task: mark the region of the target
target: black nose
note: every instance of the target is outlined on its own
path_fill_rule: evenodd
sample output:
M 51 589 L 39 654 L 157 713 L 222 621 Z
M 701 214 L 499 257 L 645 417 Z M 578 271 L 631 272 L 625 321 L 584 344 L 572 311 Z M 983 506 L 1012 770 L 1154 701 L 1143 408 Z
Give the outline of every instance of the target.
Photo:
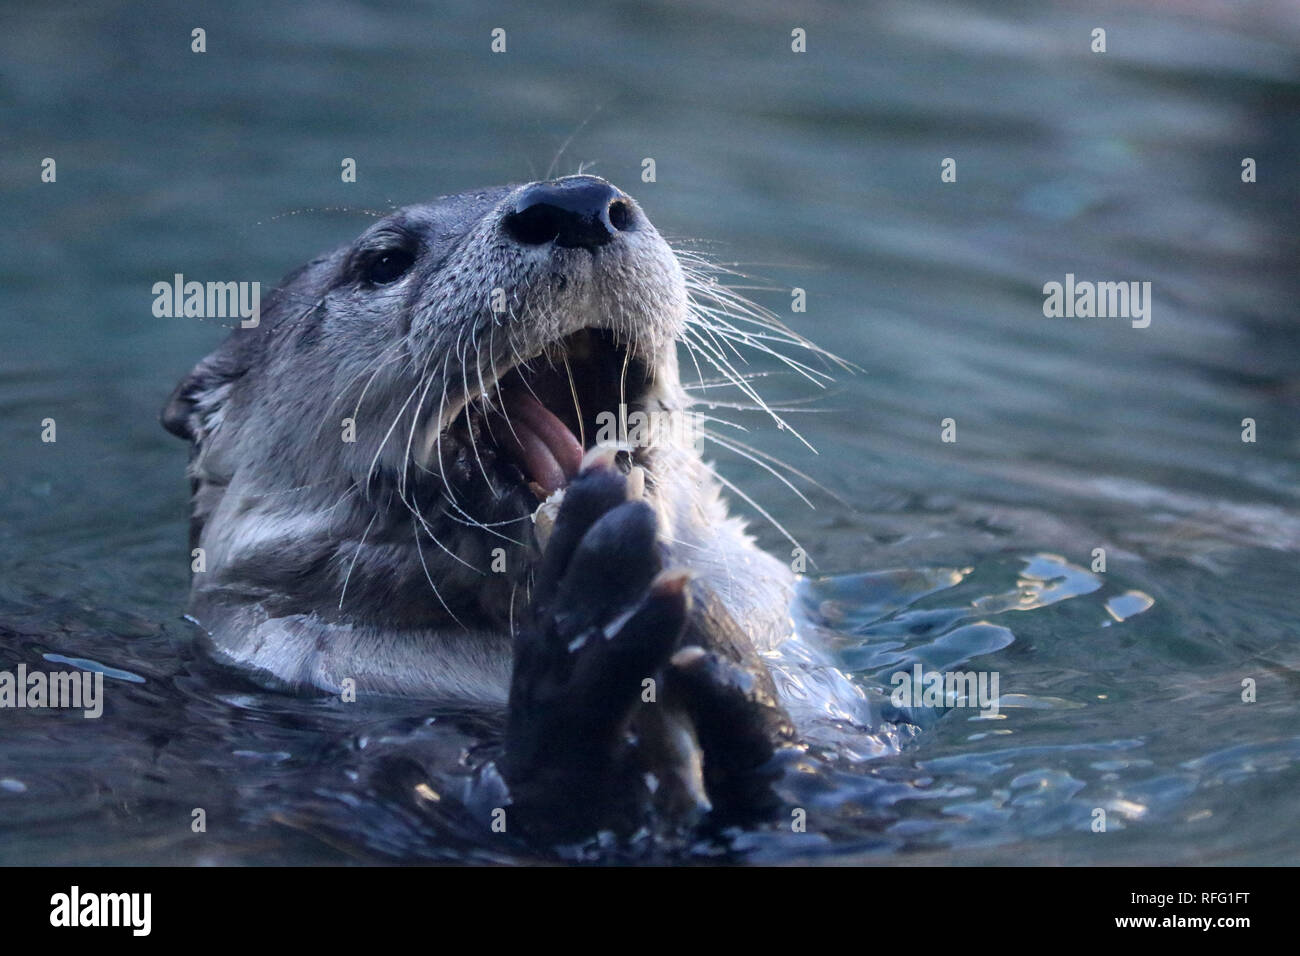
M 634 229 L 635 209 L 626 195 L 605 181 L 592 176 L 573 176 L 549 182 L 537 183 L 525 188 L 516 200 L 515 209 L 504 218 L 504 229 L 518 242 L 529 245 L 541 245 L 552 241 L 562 247 L 594 249 L 613 240 L 619 233 Z

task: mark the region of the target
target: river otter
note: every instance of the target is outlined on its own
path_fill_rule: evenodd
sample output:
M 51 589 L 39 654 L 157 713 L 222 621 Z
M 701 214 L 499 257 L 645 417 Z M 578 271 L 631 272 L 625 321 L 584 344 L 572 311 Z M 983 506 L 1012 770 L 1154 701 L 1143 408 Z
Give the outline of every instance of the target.
M 498 765 L 516 811 L 534 828 L 586 829 L 646 813 L 728 819 L 766 807 L 773 754 L 797 743 L 793 711 L 826 711 L 826 703 L 779 694 L 772 671 L 790 634 L 793 573 L 754 545 L 725 504 L 686 427 L 653 428 L 652 439 L 614 448 L 598 441 L 603 425 L 642 412 L 682 425 L 692 404 L 679 378 L 676 344 L 685 339 L 718 368 L 726 358 L 693 321 L 683 267 L 634 200 L 599 177 L 583 175 L 461 194 L 395 211 L 345 246 L 291 273 L 267 299 L 257 327 L 237 330 L 180 383 L 162 413 L 165 428 L 191 442 L 192 547 L 202 548 L 203 570 L 193 576 L 190 609 L 219 656 L 285 688 L 409 695 L 486 706 L 502 716 L 504 743 Z M 533 515 L 548 498 L 554 523 L 544 549 Z

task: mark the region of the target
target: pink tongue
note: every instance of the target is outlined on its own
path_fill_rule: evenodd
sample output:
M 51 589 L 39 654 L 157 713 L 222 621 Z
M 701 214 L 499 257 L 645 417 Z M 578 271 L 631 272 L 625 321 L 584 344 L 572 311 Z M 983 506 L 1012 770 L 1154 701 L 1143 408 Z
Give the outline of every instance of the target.
M 525 389 L 511 392 L 504 396 L 503 405 L 509 421 L 493 424 L 493 430 L 499 442 L 514 454 L 530 480 L 536 483 L 548 495 L 562 487 L 579 469 L 583 450 L 574 434 L 529 391 Z

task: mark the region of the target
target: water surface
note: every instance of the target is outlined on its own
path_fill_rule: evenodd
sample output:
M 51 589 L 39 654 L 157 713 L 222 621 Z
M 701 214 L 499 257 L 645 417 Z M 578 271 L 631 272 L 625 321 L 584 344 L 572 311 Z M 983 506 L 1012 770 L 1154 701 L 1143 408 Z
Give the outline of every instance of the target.
M 750 430 L 744 440 L 810 474 L 812 509 L 752 462 L 718 451 L 719 465 L 799 541 L 814 560 L 800 598 L 805 630 L 828 643 L 871 700 L 883 706 L 893 673 L 914 665 L 998 672 L 1000 715 L 922 713 L 891 749 L 827 757 L 791 794 L 809 809 L 809 834 L 748 834 L 732 851 L 758 861 L 1001 863 L 1295 863 L 1300 840 L 1300 660 L 1295 596 L 1300 533 L 1296 242 L 1300 21 L 1294 5 L 899 2 L 874 4 L 615 3 L 584 11 L 552 2 L 390 6 L 339 2 L 283 10 L 237 1 L 207 14 L 56 2 L 0 12 L 3 228 L 0 235 L 0 667 L 105 668 L 108 697 L 104 718 L 26 711 L 0 714 L 0 861 L 65 863 L 525 859 L 528 854 L 477 836 L 450 792 L 417 791 L 421 759 L 472 747 L 474 727 L 412 704 L 352 705 L 266 693 L 204 662 L 181 615 L 187 579 L 185 450 L 156 421 L 173 383 L 226 333 L 212 324 L 152 317 L 150 286 L 173 275 L 271 282 L 392 206 L 483 185 L 588 169 L 629 189 L 665 235 L 755 276 L 747 293 L 862 369 L 821 392 L 795 375 L 762 377 L 762 394 L 806 411 L 788 415 L 819 455 L 755 414 L 720 408 Z M 1152 282 L 1152 323 L 1042 317 L 1042 285 L 1065 277 Z M 788 554 L 786 538 L 755 515 L 763 545 Z M 509 54 L 488 54 L 488 30 L 508 30 Z M 808 29 L 809 53 L 789 53 L 791 26 Z M 193 26 L 208 30 L 208 54 L 188 51 Z M 38 181 L 43 157 L 58 159 L 57 184 Z M 790 288 L 807 290 L 807 313 L 790 314 Z M 341 158 L 357 159 L 358 183 L 340 182 Z M 957 183 L 940 183 L 942 158 L 958 159 Z M 1087 49 L 1097 25 L 1108 29 L 1108 53 Z M 1258 160 L 1259 182 L 1240 182 L 1244 156 Z M 207 810 L 207 833 L 190 832 L 192 808 Z M 57 443 L 39 441 L 44 418 L 57 420 Z M 658 182 L 640 182 L 644 157 L 656 159 Z M 940 441 L 942 419 L 955 419 L 957 442 Z M 1241 441 L 1242 419 L 1255 419 L 1258 441 Z

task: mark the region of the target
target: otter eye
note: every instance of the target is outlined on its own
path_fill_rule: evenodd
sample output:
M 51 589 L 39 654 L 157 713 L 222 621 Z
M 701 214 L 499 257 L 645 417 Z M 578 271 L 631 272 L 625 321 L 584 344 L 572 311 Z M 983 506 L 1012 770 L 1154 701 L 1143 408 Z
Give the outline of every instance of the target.
M 377 254 L 365 268 L 365 278 L 367 282 L 377 285 L 388 284 L 395 281 L 408 271 L 414 262 L 414 255 L 408 251 L 399 249 L 394 249 Z

